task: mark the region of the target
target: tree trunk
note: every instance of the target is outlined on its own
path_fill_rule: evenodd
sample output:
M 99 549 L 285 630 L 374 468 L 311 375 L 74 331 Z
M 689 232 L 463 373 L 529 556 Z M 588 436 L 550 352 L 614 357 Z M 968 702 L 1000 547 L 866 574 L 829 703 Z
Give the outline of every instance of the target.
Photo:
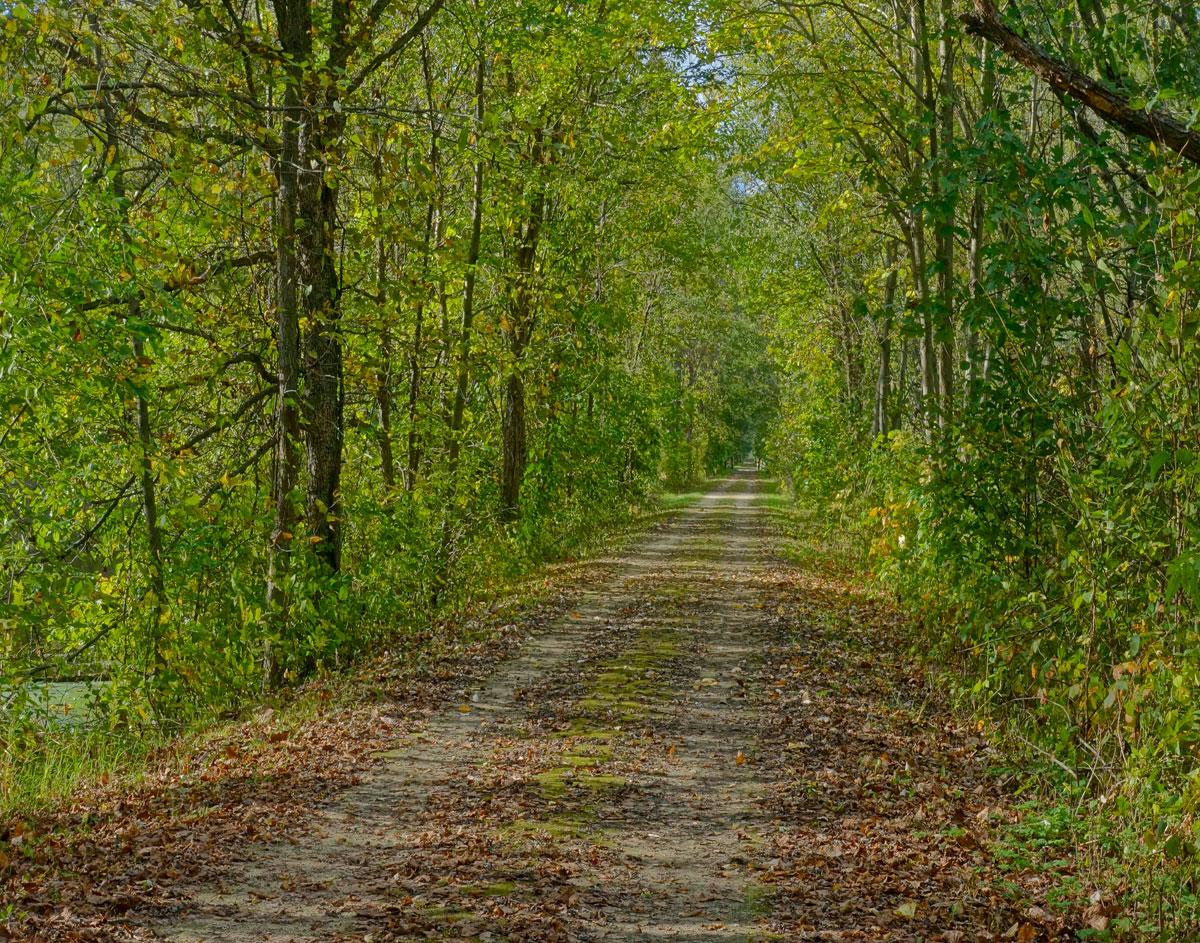
M 149 594 L 153 597 L 148 620 L 147 640 L 151 656 L 150 674 L 163 667 L 160 639 L 165 590 L 162 539 L 158 519 L 155 477 L 152 462 L 153 442 L 148 403 L 143 386 L 139 383 L 136 390 L 136 426 L 140 453 L 137 472 L 140 480 L 143 516 L 146 528 L 149 574 Z M 121 208 L 121 249 L 123 255 L 128 249 L 127 227 L 129 220 L 129 210 L 121 164 L 120 140 L 118 136 L 116 114 L 109 96 L 105 94 L 101 99 L 104 122 L 106 150 L 110 163 L 108 169 L 112 174 L 112 188 Z M 131 346 L 136 369 L 140 370 L 145 360 L 144 341 L 137 333 L 141 310 L 140 298 L 136 295 L 127 303 L 125 315 L 126 324 L 131 330 Z M 96 67 L 98 76 L 104 76 L 106 65 L 101 53 L 97 51 Z M 98 29 L 97 20 L 93 14 L 89 19 L 94 30 Z
M 325 182 L 322 157 L 312 156 L 301 164 L 314 168 L 308 186 L 301 185 L 300 276 L 306 291 L 303 314 L 308 327 L 304 337 L 305 394 L 303 401 L 308 486 L 306 508 L 308 538 L 313 541 L 315 555 L 333 572 L 339 571 L 341 554 L 341 514 L 339 493 L 343 446 L 343 406 L 342 353 L 339 332 L 339 282 L 335 257 L 336 233 L 336 191 Z M 311 153 L 319 153 L 320 142 L 314 134 Z
M 945 216 L 938 220 L 937 248 L 938 254 L 937 289 L 940 322 L 937 332 L 940 336 L 939 353 L 939 422 L 944 426 L 954 416 L 955 376 L 957 365 L 954 317 L 954 232 L 956 197 L 952 189 L 948 196 L 942 190 L 950 176 L 951 149 L 953 145 L 955 108 L 953 18 L 949 0 L 940 0 L 939 43 L 940 72 L 938 94 L 938 158 L 934 189 L 938 202 L 946 204 Z
M 276 167 L 276 314 L 278 395 L 276 413 L 276 449 L 272 487 L 275 510 L 270 542 L 266 599 L 269 615 L 276 625 L 273 634 L 265 640 L 263 658 L 264 686 L 274 688 L 283 680 L 283 662 L 275 642 L 285 639 L 288 620 L 287 578 L 298 512 L 294 492 L 299 480 L 300 402 L 300 282 L 296 248 L 299 207 L 298 178 L 301 144 L 306 116 L 302 100 L 302 65 L 311 49 L 311 18 L 306 0 L 274 0 L 281 45 L 290 58 L 285 74 L 279 157 Z
M 410 378 L 408 398 L 408 408 L 407 461 L 405 479 L 406 489 L 411 492 L 415 489 L 421 457 L 420 437 L 418 431 L 418 409 L 422 382 L 421 359 L 423 342 L 424 300 L 416 305 L 413 340 L 409 355 Z
M 421 47 L 421 59 L 429 121 L 430 139 L 428 161 L 432 185 L 432 191 L 426 211 L 421 260 L 421 294 L 416 306 L 413 339 L 409 358 L 410 368 L 406 486 L 410 492 L 415 488 L 420 471 L 422 452 L 421 436 L 418 427 L 418 416 L 423 377 L 421 360 L 423 351 L 426 296 L 428 290 L 432 248 L 441 241 L 442 214 L 441 210 L 440 151 L 439 144 L 440 128 L 433 88 L 433 79 L 429 57 L 428 45 L 422 36 Z
M 505 386 L 502 425 L 503 449 L 503 467 L 501 497 L 503 518 L 507 520 L 515 520 L 519 512 L 520 491 L 524 475 L 527 451 L 525 412 L 525 388 L 518 361 L 509 372 Z
M 395 465 L 392 444 L 391 418 L 392 398 L 392 338 L 390 329 L 386 324 L 381 328 L 380 343 L 381 366 L 377 380 L 376 399 L 379 423 L 378 438 L 380 453 L 380 470 L 384 485 L 389 492 L 395 487 Z M 376 296 L 382 306 L 387 290 L 387 247 L 381 235 L 377 243 Z M 377 166 L 377 174 L 382 175 L 382 170 Z
M 891 336 L 893 327 L 895 296 L 898 280 L 896 243 L 888 241 L 887 256 L 888 273 L 885 283 L 883 305 L 883 320 L 880 331 L 879 344 L 879 363 L 876 381 L 872 434 L 872 438 L 879 436 L 886 437 L 890 430 L 889 402 L 891 383 Z
M 540 185 L 530 205 L 528 217 L 522 228 L 516 255 L 516 270 L 510 287 L 509 304 L 509 339 L 511 362 L 507 375 L 502 422 L 503 460 L 502 464 L 501 515 L 504 520 L 513 521 L 519 516 L 520 490 L 526 464 L 527 444 L 525 430 L 524 380 L 522 375 L 525 353 L 535 328 L 534 289 L 533 282 L 546 201 L 545 188 Z M 533 149 L 535 165 L 541 160 L 542 140 L 539 132 Z
M 970 214 L 968 245 L 968 291 L 974 310 L 967 328 L 968 394 L 973 398 L 977 396 L 979 383 L 983 380 L 983 359 L 978 322 L 983 298 L 983 252 L 985 233 L 984 185 L 981 181 L 984 169 L 978 166 Z M 985 116 L 996 106 L 996 79 L 993 48 L 990 42 L 985 41 L 982 53 L 982 78 L 981 111 Z
M 914 283 L 916 288 L 921 320 L 921 332 L 919 350 L 921 389 L 921 413 L 926 436 L 931 437 L 938 423 L 938 398 L 939 382 L 931 300 L 928 281 L 925 209 L 918 205 L 911 208 L 906 234 Z M 912 0 L 909 24 L 912 56 L 914 103 L 923 121 L 933 122 L 934 118 L 934 99 L 927 41 L 926 16 L 924 0 Z M 911 158 L 911 182 L 914 195 L 923 191 L 922 177 L 925 158 L 918 146 Z M 937 133 L 932 127 L 928 137 L 932 149 L 936 149 Z
M 938 383 L 932 317 L 929 307 L 930 302 L 925 257 L 924 229 L 920 209 L 915 209 L 912 214 L 912 223 L 906 234 L 911 266 L 920 309 L 921 327 L 918 350 L 920 374 L 920 411 L 926 436 L 931 436 L 937 422 L 937 395 Z
M 139 387 L 136 398 L 137 426 L 140 456 L 139 466 L 143 511 L 146 528 L 150 575 L 150 592 L 153 597 L 148 620 L 148 640 L 150 645 L 151 663 L 155 672 L 162 667 L 161 634 L 162 616 L 165 597 L 165 581 L 161 532 L 158 519 L 155 478 L 152 462 L 153 441 L 148 404 L 144 391 Z M 132 344 L 135 359 L 140 365 L 144 359 L 144 344 L 141 338 L 135 335 Z M 134 319 L 139 315 L 140 302 L 136 299 L 129 302 L 129 316 Z
M 475 111 L 474 118 L 477 152 L 473 170 L 471 229 L 463 287 L 462 314 L 458 342 L 455 390 L 449 424 L 448 473 L 453 488 L 458 464 L 467 390 L 469 381 L 471 332 L 474 314 L 474 298 L 480 249 L 483 210 L 484 164 L 480 142 L 483 132 L 485 101 L 486 60 L 481 53 L 477 63 L 475 80 Z

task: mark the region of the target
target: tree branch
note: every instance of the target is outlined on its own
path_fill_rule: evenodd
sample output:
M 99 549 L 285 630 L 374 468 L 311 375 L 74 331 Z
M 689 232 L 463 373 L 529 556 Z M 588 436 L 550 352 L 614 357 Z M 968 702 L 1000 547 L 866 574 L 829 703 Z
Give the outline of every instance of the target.
M 1129 135 L 1147 139 L 1178 154 L 1192 163 L 1200 165 L 1200 135 L 1172 115 L 1155 108 L 1139 109 L 1132 107 L 1127 97 L 1109 88 L 1067 63 L 1058 60 L 1044 50 L 1019 35 L 1002 21 L 992 0 L 974 0 L 975 12 L 960 17 L 968 33 L 991 41 L 1014 59 L 1031 70 L 1056 90 L 1084 104 L 1104 121 Z
M 213 262 L 205 270 L 198 272 L 189 267 L 181 273 L 165 282 L 160 290 L 167 292 L 174 292 L 189 288 L 196 287 L 221 274 L 238 269 L 252 267 L 270 261 L 275 257 L 272 250 L 264 250 L 245 256 L 224 259 Z M 118 295 L 110 295 L 82 302 L 71 307 L 77 312 L 84 312 L 112 306 L 127 305 L 130 301 L 145 299 L 145 290 L 139 288 L 136 292 Z M 177 325 L 156 325 L 180 332 L 185 332 Z
M 428 7 L 418 17 L 412 25 L 385 49 L 374 57 L 361 69 L 356 74 L 344 90 L 344 96 L 348 97 L 361 86 L 370 75 L 385 62 L 403 52 L 414 40 L 418 38 L 432 19 L 444 4 L 446 0 L 432 0 Z

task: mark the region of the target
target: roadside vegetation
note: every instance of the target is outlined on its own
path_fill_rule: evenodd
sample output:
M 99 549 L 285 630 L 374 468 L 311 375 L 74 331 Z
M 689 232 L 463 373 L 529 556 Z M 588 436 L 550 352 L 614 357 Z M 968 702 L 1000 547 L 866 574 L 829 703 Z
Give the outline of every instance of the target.
M 130 775 L 168 746 L 350 674 L 385 651 L 401 663 L 454 640 L 470 613 L 637 524 L 696 502 L 706 479 L 751 458 L 782 484 L 763 499 L 784 528 L 818 528 L 824 544 L 796 543 L 807 567 L 847 560 L 904 611 L 931 678 L 1005 750 L 1001 774 L 1031 805 L 1012 833 L 1014 868 L 1083 860 L 1105 891 L 1083 911 L 1082 937 L 1188 939 L 1200 934 L 1200 365 L 1196 203 L 1200 187 L 1200 25 L 1188 5 L 1158 0 L 1086 0 L 1058 9 L 1024 0 L 675 2 L 241 0 L 121 3 L 8 3 L 0 12 L 0 489 L 0 817 L 62 804 L 76 783 Z

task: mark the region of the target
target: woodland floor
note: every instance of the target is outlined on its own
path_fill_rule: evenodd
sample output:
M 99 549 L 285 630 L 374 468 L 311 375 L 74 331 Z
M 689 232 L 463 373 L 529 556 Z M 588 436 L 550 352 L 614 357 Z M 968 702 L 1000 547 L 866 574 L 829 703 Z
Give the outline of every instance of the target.
M 695 504 L 616 555 L 589 564 L 553 602 L 522 614 L 482 641 L 410 677 L 387 674 L 357 681 L 375 702 L 321 713 L 289 729 L 267 711 L 243 731 L 133 789 L 99 789 L 56 815 L 8 828 L 25 857 L 0 864 L 13 914 L 3 938 L 58 940 L 165 940 L 187 943 L 444 940 L 515 941 L 980 941 L 1065 939 L 1064 919 L 1047 913 L 1043 877 L 997 866 L 990 838 L 1013 815 L 984 743 L 946 712 L 905 656 L 899 618 L 817 556 L 804 565 L 787 562 L 754 473 L 741 470 Z

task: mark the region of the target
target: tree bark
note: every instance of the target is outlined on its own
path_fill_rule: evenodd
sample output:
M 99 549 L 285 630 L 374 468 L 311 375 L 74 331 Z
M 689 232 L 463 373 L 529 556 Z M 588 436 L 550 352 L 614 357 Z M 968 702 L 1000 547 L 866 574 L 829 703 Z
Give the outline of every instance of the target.
M 440 242 L 442 224 L 440 166 L 440 128 L 433 88 L 433 78 L 429 58 L 428 45 L 422 37 L 421 60 L 429 122 L 430 141 L 428 155 L 428 163 L 432 186 L 431 193 L 426 211 L 421 254 L 421 293 L 416 306 L 413 338 L 409 357 L 410 375 L 408 411 L 407 466 L 405 482 L 409 491 L 414 490 L 419 475 L 423 450 L 418 420 L 423 377 L 422 370 L 422 358 L 424 342 L 424 324 L 432 249 Z
M 953 146 L 956 89 L 954 83 L 953 17 L 949 0 L 941 0 L 939 8 L 939 42 L 938 127 L 936 133 L 938 139 L 937 174 L 933 183 L 937 202 L 947 206 L 946 215 L 938 220 L 937 243 L 938 266 L 937 273 L 938 310 L 940 321 L 937 332 L 940 336 L 939 351 L 939 423 L 944 426 L 953 418 L 955 402 L 955 376 L 957 364 L 954 316 L 954 250 L 955 246 L 954 227 L 957 201 L 953 190 L 948 194 L 942 191 L 949 177 L 951 150 Z
M 300 277 L 305 288 L 304 317 L 307 328 L 304 338 L 305 395 L 303 400 L 307 469 L 306 524 L 316 557 L 334 574 L 341 568 L 341 532 L 340 483 L 344 442 L 343 414 L 342 350 L 340 336 L 339 278 L 336 265 L 336 191 L 325 181 L 324 155 L 320 135 L 312 135 L 307 165 L 313 168 L 311 180 L 301 184 Z
M 520 489 L 523 481 L 527 454 L 525 411 L 525 390 L 519 363 L 513 366 L 508 375 L 504 393 L 502 428 L 503 440 L 503 466 L 501 499 L 503 516 L 508 520 L 514 520 L 519 513 Z
M 968 291 L 974 310 L 966 327 L 967 381 L 968 397 L 976 397 L 979 384 L 984 379 L 983 360 L 978 322 L 983 301 L 983 252 L 985 235 L 984 168 L 978 165 L 975 175 L 975 182 L 968 227 Z M 996 104 L 996 78 L 993 45 L 985 39 L 982 54 L 981 112 L 986 115 L 994 109 Z
M 139 387 L 136 398 L 137 426 L 140 456 L 139 469 L 150 572 L 150 591 L 153 597 L 148 622 L 148 639 L 153 670 L 157 672 L 163 665 L 161 642 L 162 613 L 166 596 L 162 536 L 158 519 L 155 477 L 152 463 L 153 441 L 148 402 L 144 391 Z M 144 343 L 140 337 L 135 336 L 132 343 L 133 356 L 140 366 L 144 359 Z M 140 301 L 130 301 L 129 318 L 136 318 L 139 314 Z
M 927 437 L 931 437 L 938 424 L 938 396 L 939 386 L 937 348 L 935 343 L 932 306 L 929 287 L 925 211 L 919 204 L 910 208 L 906 237 L 921 322 L 919 353 L 921 390 L 920 407 L 924 430 Z M 935 119 L 933 84 L 927 38 L 925 0 L 912 0 L 909 12 L 909 29 L 912 54 L 914 104 L 923 121 L 931 122 Z M 914 195 L 920 193 L 924 187 L 922 177 L 925 158 L 918 146 L 911 158 L 911 184 Z M 936 129 L 931 128 L 928 137 L 932 148 L 936 149 L 937 136 Z
M 974 0 L 975 12 L 962 15 L 961 19 L 969 33 L 991 41 L 1058 91 L 1084 104 L 1105 122 L 1129 135 L 1150 140 L 1196 164 L 1200 164 L 1200 132 L 1194 131 L 1170 114 L 1156 108 L 1136 109 L 1131 106 L 1127 97 L 1105 86 L 1070 64 L 1059 60 L 1035 44 L 1023 38 L 1002 21 L 992 0 Z
M 279 159 L 276 165 L 276 318 L 277 366 L 276 449 L 272 487 L 275 510 L 270 541 L 266 598 L 269 616 L 275 624 L 273 635 L 264 642 L 263 665 L 264 686 L 276 688 L 283 680 L 283 663 L 275 643 L 286 636 L 289 603 L 286 585 L 298 512 L 294 493 L 299 477 L 301 372 L 300 363 L 300 284 L 296 248 L 299 207 L 298 181 L 302 139 L 306 117 L 302 98 L 303 64 L 311 51 L 311 18 L 307 0 L 274 0 L 281 46 L 290 58 L 285 70 Z
M 523 370 L 525 353 L 535 328 L 534 291 L 533 285 L 546 201 L 545 185 L 539 182 L 530 204 L 527 218 L 522 226 L 515 259 L 515 270 L 509 289 L 509 314 L 510 324 L 508 332 L 511 360 L 506 380 L 502 425 L 503 456 L 501 490 L 501 516 L 510 522 L 519 516 L 520 494 L 527 458 Z M 536 134 L 532 154 L 534 167 L 541 163 L 544 142 L 540 131 Z
M 482 153 L 482 138 L 484 121 L 486 61 L 482 49 L 476 66 L 474 126 L 477 151 L 473 169 L 471 229 L 463 285 L 462 314 L 459 332 L 455 389 L 449 425 L 448 473 L 453 489 L 461 447 L 461 437 L 470 369 L 470 348 L 474 309 L 474 297 L 481 240 L 485 165 Z
M 390 329 L 385 322 L 380 334 L 380 348 L 381 366 L 377 380 L 376 399 L 379 424 L 378 437 L 380 452 L 380 470 L 384 485 L 389 492 L 395 487 L 395 464 L 392 443 L 391 415 L 392 401 L 392 338 Z M 377 241 L 376 296 L 382 306 L 387 292 L 387 268 L 388 250 L 382 234 Z M 382 181 L 382 168 L 377 164 L 377 180 Z
M 888 272 L 884 286 L 883 317 L 879 339 L 879 363 L 876 382 L 873 419 L 871 433 L 872 437 L 885 436 L 891 431 L 890 426 L 891 352 L 895 297 L 898 282 L 897 255 L 895 243 L 889 240 L 887 248 L 887 258 Z

